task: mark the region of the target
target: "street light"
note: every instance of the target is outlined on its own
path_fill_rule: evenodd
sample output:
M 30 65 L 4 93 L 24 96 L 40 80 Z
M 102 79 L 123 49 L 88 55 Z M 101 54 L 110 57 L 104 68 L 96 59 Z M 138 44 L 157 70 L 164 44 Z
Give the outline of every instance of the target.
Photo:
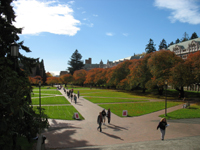
M 16 59 L 17 61 L 16 57 L 17 58 L 19 54 L 19 47 L 17 43 L 15 42 L 14 41 L 11 45 L 11 56 L 14 57 L 15 61 L 14 59 L 15 70 L 16 72 Z
M 41 81 L 39 81 L 39 108 L 40 108 L 40 124 L 41 124 Z M 40 132 L 42 132 L 40 131 Z M 41 129 L 40 129 L 41 130 Z
M 169 81 L 165 80 L 165 87 L 166 85 L 165 94 L 165 98 L 166 96 L 165 101 L 165 116 L 167 116 L 167 86 L 168 82 Z

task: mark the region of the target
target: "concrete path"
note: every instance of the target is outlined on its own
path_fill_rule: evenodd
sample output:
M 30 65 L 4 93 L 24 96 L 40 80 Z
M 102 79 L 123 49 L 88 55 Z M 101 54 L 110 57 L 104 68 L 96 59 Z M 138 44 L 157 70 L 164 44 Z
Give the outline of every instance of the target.
M 172 143 L 175 139 L 186 138 L 187 140 L 192 137 L 198 137 L 197 142 L 200 135 L 200 119 L 192 119 L 170 120 L 168 122 L 169 126 L 166 131 L 165 141 L 160 141 L 160 134 L 159 130 L 155 130 L 160 119 L 158 116 L 161 114 L 164 114 L 164 110 L 158 111 L 154 113 L 149 114 L 137 117 L 121 118 L 111 113 L 111 124 L 102 125 L 102 132 L 97 131 L 98 124 L 97 123 L 97 117 L 102 108 L 95 104 L 80 97 L 77 104 L 73 103 L 69 100 L 70 103 L 81 113 L 85 120 L 79 121 L 70 121 L 62 120 L 48 119 L 51 126 L 48 131 L 42 134 L 47 137 L 46 144 L 46 149 L 63 149 L 67 148 L 80 147 L 80 149 L 84 149 L 84 147 L 91 146 L 97 150 L 98 149 L 110 148 L 113 149 L 114 145 L 126 144 L 127 146 L 131 147 L 130 143 L 142 142 L 147 143 L 151 142 L 154 143 L 162 143 L 170 146 L 170 140 Z M 182 108 L 182 104 L 174 107 L 168 108 L 167 112 L 169 112 Z M 67 97 L 63 90 L 60 90 L 61 93 L 67 98 Z M 178 140 L 183 142 L 185 140 Z M 98 146 L 104 146 L 100 148 Z M 93 146 L 97 146 L 96 148 Z

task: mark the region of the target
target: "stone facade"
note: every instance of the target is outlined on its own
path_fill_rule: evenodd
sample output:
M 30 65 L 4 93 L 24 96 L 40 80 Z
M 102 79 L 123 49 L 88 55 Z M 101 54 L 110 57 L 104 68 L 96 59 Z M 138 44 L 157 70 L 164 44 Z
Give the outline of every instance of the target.
M 168 47 L 168 50 L 173 51 L 176 55 L 181 57 L 183 59 L 187 59 L 188 54 L 196 52 L 200 50 L 200 38 L 196 38 L 196 39 L 189 40 L 187 41 L 172 45 Z
M 85 64 L 83 68 L 84 69 L 88 71 L 89 70 L 96 68 L 111 68 L 126 60 L 139 59 L 143 57 L 141 56 L 131 56 L 129 57 L 128 57 L 121 59 L 113 61 L 111 61 L 107 60 L 107 64 L 104 64 L 102 60 L 101 60 L 99 64 L 92 64 L 92 59 L 90 58 L 87 60 L 85 60 Z

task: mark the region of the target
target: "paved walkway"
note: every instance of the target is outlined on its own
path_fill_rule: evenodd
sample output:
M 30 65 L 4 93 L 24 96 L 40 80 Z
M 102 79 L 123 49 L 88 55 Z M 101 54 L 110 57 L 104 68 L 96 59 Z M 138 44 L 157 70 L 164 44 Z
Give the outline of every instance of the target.
M 102 108 L 95 104 L 80 97 L 77 104 L 73 103 L 69 100 L 70 103 L 81 113 L 85 120 L 79 121 L 72 121 L 49 119 L 51 127 L 43 134 L 47 137 L 46 144 L 46 149 L 67 149 L 65 148 L 82 149 L 121 149 L 120 146 L 125 144 L 128 149 L 135 145 L 137 147 L 142 145 L 146 150 L 145 145 L 150 149 L 154 149 L 150 146 L 157 146 L 162 149 L 161 146 L 165 145 L 168 146 L 172 146 L 177 140 L 180 146 L 182 142 L 182 147 L 186 148 L 184 140 L 182 138 L 186 141 L 190 141 L 190 145 L 196 141 L 190 138 L 195 138 L 197 143 L 200 142 L 200 119 L 192 119 L 170 120 L 167 123 L 171 125 L 167 128 L 166 133 L 165 140 L 163 141 L 160 140 L 160 134 L 159 130 L 155 130 L 160 119 L 158 116 L 161 114 L 164 114 L 164 110 L 158 111 L 154 113 L 149 114 L 137 117 L 120 118 L 114 114 L 111 115 L 111 124 L 102 125 L 102 132 L 97 131 L 97 117 Z M 182 108 L 182 104 L 174 107 L 168 108 L 167 112 L 169 112 Z M 61 93 L 67 98 L 67 97 L 63 90 L 60 90 Z M 199 144 L 197 144 L 199 150 L 200 148 Z M 90 148 L 87 146 L 92 146 Z

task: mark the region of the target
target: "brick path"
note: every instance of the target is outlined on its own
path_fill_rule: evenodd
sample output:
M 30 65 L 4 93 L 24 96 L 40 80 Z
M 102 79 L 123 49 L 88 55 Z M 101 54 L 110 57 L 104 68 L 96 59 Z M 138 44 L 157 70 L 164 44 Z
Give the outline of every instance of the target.
M 137 117 L 120 118 L 114 114 L 111 115 L 111 124 L 102 125 L 102 133 L 97 130 L 97 117 L 102 108 L 95 104 L 81 97 L 80 97 L 77 104 L 71 102 L 71 100 L 67 100 L 82 114 L 82 116 L 86 119 L 81 121 L 72 121 L 49 119 L 51 128 L 43 134 L 47 137 L 46 144 L 47 149 L 57 149 L 74 147 L 97 146 L 119 144 L 140 142 L 160 140 L 160 134 L 159 130 L 155 130 L 160 119 L 158 116 L 161 114 L 164 114 L 164 110 L 158 111 L 154 113 L 149 114 Z M 187 137 L 196 136 L 200 136 L 200 119 L 183 119 L 181 120 L 172 120 L 168 121 L 169 126 L 166 131 L 165 141 L 172 139 Z M 182 104 L 174 107 L 168 108 L 167 112 L 169 112 L 182 108 Z M 67 97 L 63 90 L 60 90 L 61 93 L 67 98 Z

